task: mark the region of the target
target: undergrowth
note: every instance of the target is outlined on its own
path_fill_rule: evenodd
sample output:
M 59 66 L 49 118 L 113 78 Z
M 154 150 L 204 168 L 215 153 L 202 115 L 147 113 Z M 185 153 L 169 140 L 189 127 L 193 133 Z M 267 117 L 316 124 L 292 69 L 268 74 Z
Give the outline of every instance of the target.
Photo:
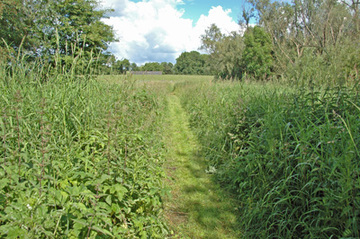
M 96 81 L 89 76 L 76 75 L 64 72 L 48 71 L 39 62 L 12 65 L 4 64 L 0 66 L 0 193 L 0 238 L 163 238 L 167 233 L 167 229 L 162 219 L 161 197 L 163 193 L 162 182 L 164 175 L 162 168 L 164 148 L 160 139 L 164 107 L 164 100 L 142 87 L 136 87 L 131 79 L 111 84 Z
M 219 181 L 237 195 L 239 202 L 239 219 L 244 238 L 354 238 L 360 236 L 360 156 L 359 152 L 360 138 L 358 133 L 360 129 L 360 100 L 358 94 L 358 86 L 348 87 L 329 87 L 325 89 L 287 87 L 274 84 L 238 83 L 194 84 L 189 82 L 182 83 L 181 92 L 183 104 L 191 116 L 191 125 L 197 133 L 209 163 L 213 167 Z

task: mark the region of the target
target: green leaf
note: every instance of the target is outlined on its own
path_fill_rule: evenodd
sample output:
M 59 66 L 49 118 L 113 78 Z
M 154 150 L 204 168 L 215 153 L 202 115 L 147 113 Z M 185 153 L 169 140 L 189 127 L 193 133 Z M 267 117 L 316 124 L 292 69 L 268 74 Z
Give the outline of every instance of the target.
M 10 183 L 9 179 L 5 178 L 1 178 L 3 179 L 0 179 L 0 190 L 7 186 L 8 184 L 9 186 L 9 181 Z
M 26 238 L 27 234 L 26 230 L 21 228 L 12 226 L 8 230 L 7 237 L 5 238 L 13 239 L 11 238 L 16 238 L 16 239 L 18 238 L 23 239 L 21 238 Z
M 114 186 L 113 184 L 111 191 L 112 193 L 116 192 L 117 198 L 120 202 L 122 200 L 124 196 L 128 191 L 125 187 L 119 184 L 115 184 Z
M 105 200 L 108 204 L 109 205 L 111 205 L 112 201 L 111 199 L 111 195 L 108 195 Z
M 92 226 L 92 229 L 97 230 L 95 231 L 101 232 L 101 233 L 109 236 L 113 236 L 113 234 L 109 231 L 105 229 L 101 228 L 97 226 Z

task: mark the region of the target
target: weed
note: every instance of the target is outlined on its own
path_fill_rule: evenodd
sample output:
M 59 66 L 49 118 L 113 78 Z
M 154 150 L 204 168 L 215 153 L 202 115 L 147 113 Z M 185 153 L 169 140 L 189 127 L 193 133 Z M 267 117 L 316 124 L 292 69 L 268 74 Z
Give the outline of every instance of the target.
M 346 87 L 329 87 L 322 89 L 314 85 L 304 88 L 295 88 L 277 85 L 273 83 L 266 84 L 250 83 L 219 83 L 212 85 L 187 82 L 182 91 L 182 103 L 191 115 L 190 121 L 199 138 L 210 165 L 218 169 L 215 174 L 220 181 L 238 195 L 240 207 L 241 229 L 245 238 L 259 238 L 270 237 L 291 238 L 296 237 L 307 238 L 358 237 L 360 220 L 359 215 L 360 184 L 358 173 L 360 168 L 358 147 L 360 140 L 357 133 L 360 129 L 358 118 L 359 101 L 356 88 Z
M 9 68 L 5 65 L 0 65 L 0 72 L 4 72 L 0 79 L 1 131 L 1 141 L 0 150 L 2 170 L 0 174 L 0 237 L 40 238 L 59 237 L 94 238 L 100 236 L 111 238 L 142 237 L 162 238 L 168 233 L 165 224 L 159 217 L 161 208 L 163 147 L 159 136 L 161 128 L 164 108 L 163 99 L 145 90 L 140 86 L 136 87 L 131 80 L 112 84 L 95 80 L 90 76 L 83 77 L 77 75 L 72 71 L 67 73 L 41 65 L 37 67 L 27 63 L 20 63 Z M 143 123 L 151 119 L 151 124 Z

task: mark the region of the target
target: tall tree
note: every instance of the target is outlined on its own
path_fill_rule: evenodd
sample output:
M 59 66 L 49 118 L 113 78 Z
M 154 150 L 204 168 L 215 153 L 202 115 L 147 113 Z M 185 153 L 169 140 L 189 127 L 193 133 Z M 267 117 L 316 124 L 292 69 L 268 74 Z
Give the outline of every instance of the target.
M 163 73 L 166 74 L 173 74 L 173 67 L 174 67 L 172 63 L 170 62 L 162 62 L 161 64 Z
M 272 54 L 272 44 L 270 36 L 264 29 L 258 26 L 253 27 L 255 28 L 248 28 L 244 36 L 244 40 L 245 48 L 243 54 L 243 59 L 242 59 L 244 66 L 244 71 L 258 79 L 266 79 L 272 72 L 273 61 Z
M 141 70 L 144 71 L 162 71 L 163 69 L 160 63 L 156 62 L 147 62 L 149 63 L 145 63 L 145 65 L 141 67 Z
M 190 51 L 192 52 L 184 52 L 176 59 L 176 63 L 174 67 L 175 73 L 178 74 L 201 75 L 208 74 L 210 73 L 206 71 L 207 69 L 205 59 L 199 52 L 195 51 Z
M 49 61 L 58 64 L 70 65 L 76 60 L 85 62 L 104 53 L 108 47 L 108 43 L 115 40 L 112 28 L 101 21 L 107 10 L 99 10 L 97 0 L 55 0 L 51 1 L 45 0 L 0 0 L 0 39 L 1 37 L 0 47 L 4 48 L 5 44 L 16 50 L 23 41 L 23 47 L 27 52 L 34 56 L 40 56 Z
M 108 48 L 108 43 L 115 40 L 112 28 L 101 21 L 107 11 L 98 9 L 98 3 L 94 0 L 55 0 L 48 3 L 48 7 L 45 14 L 49 17 L 43 19 L 43 28 L 41 31 L 44 41 L 50 43 L 42 49 L 46 51 L 45 54 L 53 55 L 55 52 L 64 56 L 72 56 L 82 54 L 89 58 L 91 55 L 96 56 Z
M 244 43 L 243 39 L 240 34 L 234 32 L 230 35 L 225 37 L 217 43 L 217 49 L 212 58 L 214 59 L 216 68 L 216 73 L 215 71 L 216 76 L 222 79 L 241 79 L 244 72 L 244 68 L 242 64 L 242 60 L 244 48 Z
M 216 63 L 217 61 L 216 56 L 219 42 L 225 37 L 221 32 L 220 28 L 218 28 L 216 24 L 212 24 L 205 30 L 205 34 L 201 35 L 201 45 L 200 50 L 205 50 L 209 55 L 207 63 L 209 65 L 209 69 L 211 74 L 217 74 L 218 71 Z
M 16 50 L 24 39 L 23 47 L 28 47 L 30 43 L 26 38 L 30 33 L 32 23 L 31 18 L 27 9 L 27 3 L 23 2 L 23 0 L 1 0 L 0 3 L 0 52 L 2 56 L 6 50 L 5 47 L 10 47 Z
M 216 50 L 216 45 L 224 36 L 219 29 L 216 24 L 212 24 L 209 28 L 205 30 L 205 34 L 201 36 L 201 40 L 202 44 L 200 48 L 200 50 L 205 50 L 210 54 L 214 53 Z

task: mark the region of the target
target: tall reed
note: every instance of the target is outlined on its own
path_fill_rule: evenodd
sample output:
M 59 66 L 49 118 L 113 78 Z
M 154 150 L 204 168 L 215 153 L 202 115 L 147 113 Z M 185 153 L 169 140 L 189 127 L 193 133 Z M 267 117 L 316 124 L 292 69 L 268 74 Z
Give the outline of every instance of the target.
M 191 124 L 198 134 L 211 165 L 216 168 L 216 177 L 237 195 L 239 202 L 239 218 L 245 238 L 302 238 L 359 237 L 360 213 L 360 157 L 358 149 L 360 124 L 358 119 L 360 100 L 358 96 L 358 86 L 348 87 L 329 87 L 322 89 L 315 86 L 311 87 L 295 88 L 271 84 L 246 83 L 238 84 L 221 83 L 210 85 L 199 85 L 188 83 L 183 86 L 182 95 L 182 102 L 191 115 Z

